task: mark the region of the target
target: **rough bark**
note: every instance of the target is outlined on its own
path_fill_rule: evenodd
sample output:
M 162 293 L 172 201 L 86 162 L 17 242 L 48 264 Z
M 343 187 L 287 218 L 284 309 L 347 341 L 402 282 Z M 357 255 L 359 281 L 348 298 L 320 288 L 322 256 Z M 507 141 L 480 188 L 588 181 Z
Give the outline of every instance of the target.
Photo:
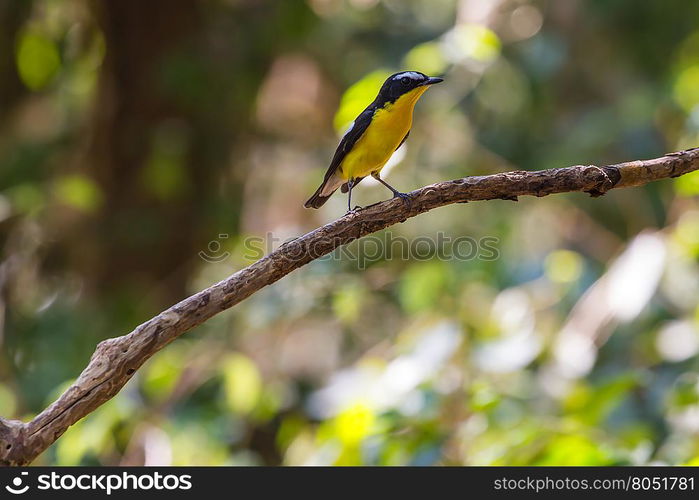
M 27 465 L 63 434 L 69 426 L 81 419 L 117 394 L 144 362 L 170 342 L 218 313 L 235 305 L 264 287 L 277 281 L 294 270 L 352 241 L 438 207 L 456 203 L 500 199 L 516 201 L 519 196 L 529 195 L 538 197 L 565 192 L 585 192 L 597 197 L 614 188 L 639 186 L 660 179 L 676 177 L 699 169 L 699 149 L 691 149 L 644 161 L 637 161 L 605 166 L 577 166 L 539 171 L 515 171 L 486 176 L 476 176 L 437 183 L 411 192 L 409 204 L 398 198 L 379 203 L 351 213 L 287 243 L 265 257 L 216 284 L 182 301 L 142 324 L 129 334 L 100 342 L 87 366 L 73 385 L 50 406 L 28 423 L 0 419 L 0 465 Z

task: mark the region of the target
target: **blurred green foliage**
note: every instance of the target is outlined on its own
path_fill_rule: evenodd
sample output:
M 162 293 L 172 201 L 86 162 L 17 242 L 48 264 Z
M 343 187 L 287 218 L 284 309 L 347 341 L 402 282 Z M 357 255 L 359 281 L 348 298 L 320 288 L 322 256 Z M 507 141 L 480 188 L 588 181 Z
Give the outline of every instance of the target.
M 697 145 L 699 136 L 699 4 L 684 2 L 509 0 L 361 0 L 90 2 L 83 0 L 0 0 L 0 245 L 0 416 L 29 419 L 52 401 L 80 374 L 99 340 L 123 334 L 177 300 L 230 274 L 279 244 L 344 213 L 345 200 L 339 193 L 318 213 L 301 206 L 319 182 L 341 132 L 372 99 L 387 74 L 407 68 L 445 76 L 445 83 L 427 92 L 417 107 L 412 136 L 387 173 L 391 183 L 405 190 L 445 179 L 500 171 L 621 162 Z M 120 394 L 73 427 L 36 461 L 40 464 L 419 464 L 575 465 L 699 463 L 699 173 L 593 199 L 577 194 L 446 207 L 402 224 L 313 263 L 206 323 L 152 357 Z M 388 195 L 382 187 L 367 180 L 355 192 L 358 204 L 372 203 Z M 482 245 L 492 237 L 495 256 Z

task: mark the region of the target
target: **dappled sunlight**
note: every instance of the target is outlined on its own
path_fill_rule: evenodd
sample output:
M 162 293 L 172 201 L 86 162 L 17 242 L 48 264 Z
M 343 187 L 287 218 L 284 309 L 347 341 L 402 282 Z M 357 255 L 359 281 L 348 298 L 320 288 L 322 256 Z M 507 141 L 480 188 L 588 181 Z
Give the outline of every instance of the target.
M 390 408 L 399 407 L 402 401 L 408 400 L 410 394 L 418 385 L 432 377 L 441 367 L 458 346 L 459 335 L 454 326 L 447 323 L 442 323 L 429 328 L 418 335 L 417 339 L 411 339 L 410 352 L 401 355 L 390 361 L 367 360 L 351 369 L 342 371 L 333 376 L 328 385 L 312 395 L 309 401 L 309 407 L 312 413 L 320 417 L 326 417 L 335 415 L 354 401 L 364 401 L 376 410 L 385 411 Z
M 571 378 L 575 378 L 586 375 L 592 368 L 597 356 L 597 346 L 605 341 L 617 323 L 631 321 L 645 308 L 657 289 L 665 263 L 666 253 L 664 239 L 661 234 L 645 233 L 636 237 L 625 250 L 611 265 L 604 275 L 590 288 L 576 305 L 558 336 L 555 348 L 556 364 L 561 375 Z

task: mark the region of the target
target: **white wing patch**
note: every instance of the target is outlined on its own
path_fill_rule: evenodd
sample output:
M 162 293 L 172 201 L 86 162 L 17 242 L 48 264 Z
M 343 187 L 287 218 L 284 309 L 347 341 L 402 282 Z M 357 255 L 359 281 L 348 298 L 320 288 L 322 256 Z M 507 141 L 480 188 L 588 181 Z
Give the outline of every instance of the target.
M 398 80 L 404 77 L 406 77 L 410 78 L 414 80 L 423 80 L 423 75 L 417 72 L 412 71 L 408 71 L 406 72 L 400 73 L 394 76 L 393 80 Z
M 344 138 L 353 128 L 355 124 L 355 121 L 352 121 L 342 135 L 342 138 Z

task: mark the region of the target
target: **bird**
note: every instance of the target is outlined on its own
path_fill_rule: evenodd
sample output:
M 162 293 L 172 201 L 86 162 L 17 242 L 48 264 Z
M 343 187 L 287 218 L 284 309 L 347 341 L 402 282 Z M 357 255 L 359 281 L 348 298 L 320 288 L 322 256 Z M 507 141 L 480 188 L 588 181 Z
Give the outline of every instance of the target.
M 335 152 L 321 184 L 313 195 L 303 204 L 307 208 L 320 208 L 339 187 L 343 193 L 348 193 L 348 212 L 352 212 L 351 198 L 352 190 L 363 179 L 369 175 L 391 190 L 394 198 L 399 197 L 409 203 L 409 195 L 399 191 L 381 179 L 380 172 L 396 150 L 406 141 L 411 130 L 414 106 L 425 91 L 434 84 L 442 82 L 442 78 L 428 76 L 418 71 L 404 71 L 393 74 L 386 79 L 376 97 L 352 123 L 343 135 Z

